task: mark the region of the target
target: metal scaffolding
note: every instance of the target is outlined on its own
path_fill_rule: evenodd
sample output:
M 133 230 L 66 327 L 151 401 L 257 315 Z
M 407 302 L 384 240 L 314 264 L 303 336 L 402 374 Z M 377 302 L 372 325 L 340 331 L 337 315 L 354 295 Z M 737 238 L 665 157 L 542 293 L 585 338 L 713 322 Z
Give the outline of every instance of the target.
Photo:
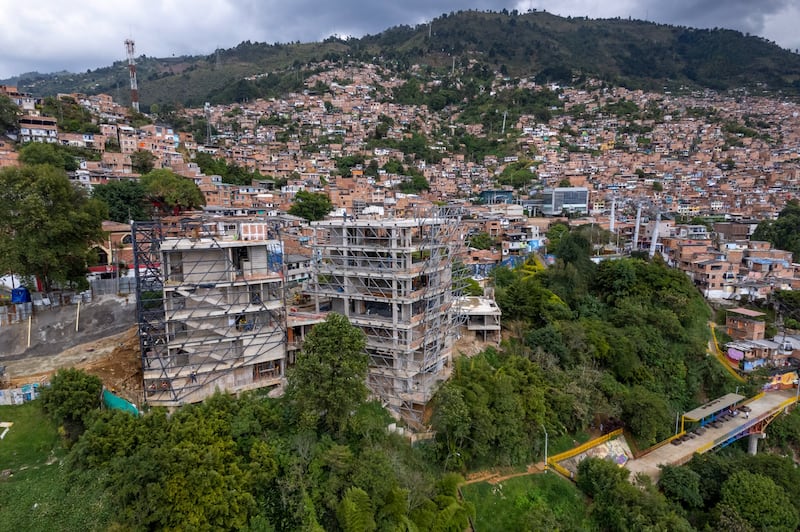
M 393 219 L 345 218 L 314 223 L 315 270 L 311 287 L 318 309 L 329 299 L 329 310 L 343 314 L 366 334 L 368 353 L 370 357 L 368 384 L 374 393 L 409 422 L 419 425 L 423 423 L 426 406 L 439 384 L 449 376 L 454 338 L 463 317 L 454 311 L 453 304 L 463 287 L 466 269 L 454 267 L 464 248 L 460 229 L 461 209 L 456 207 L 437 207 L 415 218 Z
M 176 237 L 165 237 L 161 225 L 154 222 L 135 222 L 132 229 L 137 295 L 137 309 L 144 384 L 145 400 L 152 404 L 171 406 L 200 401 L 217 390 L 240 391 L 279 384 L 285 373 L 286 353 L 286 313 L 282 246 L 275 233 L 264 223 L 239 223 L 206 222 L 201 219 L 182 220 Z

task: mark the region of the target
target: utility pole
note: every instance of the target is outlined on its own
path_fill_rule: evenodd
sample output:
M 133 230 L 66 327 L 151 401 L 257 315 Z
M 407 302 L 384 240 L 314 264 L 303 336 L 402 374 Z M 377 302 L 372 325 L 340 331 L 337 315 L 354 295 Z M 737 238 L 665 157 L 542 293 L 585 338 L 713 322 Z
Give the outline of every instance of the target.
M 503 134 L 504 136 L 506 123 L 507 114 L 507 110 L 505 110 L 503 116 L 502 129 L 501 134 Z

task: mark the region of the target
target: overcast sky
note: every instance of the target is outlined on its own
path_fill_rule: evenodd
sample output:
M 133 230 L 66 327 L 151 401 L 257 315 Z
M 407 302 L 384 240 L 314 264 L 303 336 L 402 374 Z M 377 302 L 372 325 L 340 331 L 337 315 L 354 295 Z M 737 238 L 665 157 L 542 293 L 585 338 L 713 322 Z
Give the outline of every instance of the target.
M 52 72 L 64 70 L 78 72 L 110 65 L 113 61 L 126 59 L 124 41 L 128 37 L 135 39 L 136 54 L 159 57 L 189 54 L 209 54 L 217 48 L 229 48 L 243 41 L 263 42 L 318 41 L 334 34 L 356 36 L 374 34 L 394 25 L 422 23 L 442 14 L 465 9 L 494 10 L 517 9 L 523 13 L 533 8 L 564 16 L 587 16 L 591 18 L 629 17 L 662 23 L 703 28 L 721 27 L 761 36 L 791 50 L 800 49 L 800 0 L 522 0 L 282 0 L 78 0 L 72 3 L 61 0 L 40 0 L 36 1 L 0 0 L 0 80 L 29 71 Z

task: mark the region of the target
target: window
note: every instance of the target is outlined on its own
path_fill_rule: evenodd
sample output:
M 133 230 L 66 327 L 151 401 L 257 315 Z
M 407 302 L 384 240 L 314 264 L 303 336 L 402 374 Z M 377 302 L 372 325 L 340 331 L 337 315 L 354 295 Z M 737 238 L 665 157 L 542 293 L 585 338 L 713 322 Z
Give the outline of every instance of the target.
M 268 361 L 266 362 L 258 363 L 253 366 L 253 381 L 278 378 L 281 376 L 281 361 Z

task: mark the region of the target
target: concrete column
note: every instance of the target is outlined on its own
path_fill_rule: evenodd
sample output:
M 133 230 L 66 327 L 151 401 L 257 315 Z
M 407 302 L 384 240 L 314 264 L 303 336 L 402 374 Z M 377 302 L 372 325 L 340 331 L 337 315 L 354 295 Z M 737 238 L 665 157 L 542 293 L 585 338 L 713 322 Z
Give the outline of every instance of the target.
M 749 435 L 748 446 L 748 454 L 754 456 L 757 454 L 757 450 L 758 440 L 761 439 L 761 434 L 754 433 Z

